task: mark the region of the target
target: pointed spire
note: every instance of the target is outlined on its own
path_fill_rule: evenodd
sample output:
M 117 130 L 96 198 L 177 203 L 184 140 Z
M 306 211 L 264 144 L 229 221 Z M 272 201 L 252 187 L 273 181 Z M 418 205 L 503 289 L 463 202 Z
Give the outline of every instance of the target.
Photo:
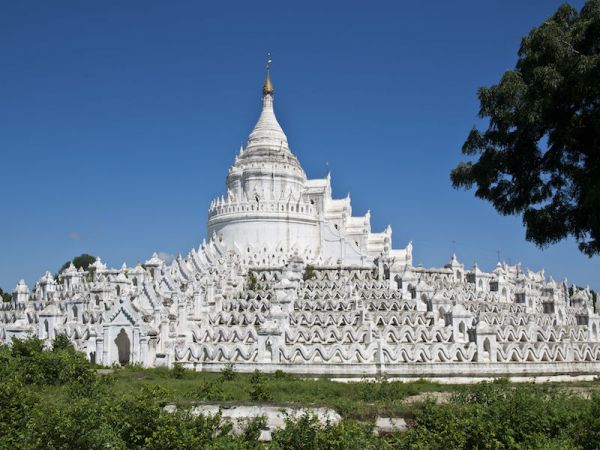
M 269 52 L 268 57 L 266 69 L 266 78 L 263 87 L 263 95 L 273 95 L 274 91 L 272 83 L 270 77 L 270 66 L 272 61 L 270 58 L 270 54 Z
M 257 146 L 266 146 L 275 147 L 289 151 L 287 138 L 275 116 L 273 108 L 273 94 L 274 90 L 270 78 L 270 68 L 271 60 L 269 59 L 267 65 L 267 73 L 265 82 L 263 86 L 262 110 L 258 120 L 252 132 L 250 133 L 246 150 L 250 150 Z

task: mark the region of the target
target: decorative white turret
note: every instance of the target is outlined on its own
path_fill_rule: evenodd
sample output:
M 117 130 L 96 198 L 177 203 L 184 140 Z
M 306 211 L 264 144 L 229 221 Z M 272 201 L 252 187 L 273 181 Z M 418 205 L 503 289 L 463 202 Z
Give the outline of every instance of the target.
M 13 291 L 12 294 L 13 301 L 19 303 L 23 303 L 27 301 L 29 297 L 29 289 L 27 285 L 23 279 L 21 279 Z
M 157 280 L 161 270 L 164 265 L 164 261 L 159 258 L 156 251 L 149 260 L 144 263 L 145 267 L 149 270 L 155 280 Z
M 83 277 L 83 273 L 77 270 L 73 263 L 71 262 L 67 269 L 64 270 L 60 275 L 64 281 L 65 286 L 68 290 L 72 289 L 81 283 Z
M 40 279 L 38 283 L 41 288 L 40 293 L 44 301 L 50 299 L 53 294 L 56 290 L 56 282 L 52 274 L 48 270 L 44 276 Z
M 100 257 L 97 257 L 95 261 L 89 266 L 98 274 L 103 272 L 107 269 L 107 265 L 103 264 Z

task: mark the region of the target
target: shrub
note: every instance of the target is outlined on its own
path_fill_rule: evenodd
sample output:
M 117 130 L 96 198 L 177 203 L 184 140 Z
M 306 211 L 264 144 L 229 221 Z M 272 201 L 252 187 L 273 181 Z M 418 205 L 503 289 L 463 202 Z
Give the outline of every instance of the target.
M 4 292 L 0 287 L 0 300 L 4 302 L 10 302 L 12 299 L 12 295 L 8 292 Z
M 235 367 L 233 363 L 227 363 L 221 371 L 221 379 L 224 381 L 231 381 L 235 379 L 237 374 L 234 369 Z
M 260 383 L 253 383 L 250 392 L 250 396 L 251 400 L 256 401 L 269 401 L 273 399 L 272 395 L 261 381 Z
M 327 423 L 323 424 L 313 415 L 305 414 L 298 418 L 285 417 L 285 428 L 273 432 L 272 436 L 273 440 L 270 448 L 275 449 L 364 449 L 387 448 L 384 441 L 372 435 L 372 430 L 370 426 L 362 425 L 351 422 L 341 422 L 337 424 Z
M 11 352 L 12 356 L 17 358 L 28 357 L 33 357 L 37 356 L 43 352 L 44 348 L 44 341 L 34 336 L 29 337 L 24 339 L 12 338 Z
M 285 372 L 279 369 L 278 368 L 271 376 L 272 378 L 276 380 L 282 380 L 293 381 L 298 379 L 292 375 Z
M 53 342 L 52 346 L 52 350 L 56 352 L 56 351 L 67 350 L 71 351 L 75 351 L 74 347 L 72 343 L 65 333 L 61 333 L 56 336 Z
M 581 408 L 583 400 L 573 397 L 558 389 L 545 386 L 525 385 L 511 385 L 504 381 L 489 383 L 484 383 L 459 393 L 446 405 L 436 405 L 432 402 L 427 402 L 415 416 L 415 426 L 403 436 L 404 443 L 409 446 L 417 446 L 427 444 L 429 448 L 541 448 L 537 442 L 545 441 L 545 447 L 559 448 L 566 442 L 572 442 L 565 448 L 576 447 L 573 437 L 577 435 L 576 428 L 585 415 L 585 408 Z
M 148 437 L 143 448 L 148 450 L 179 449 L 230 448 L 240 447 L 236 444 L 236 440 L 231 434 L 232 426 L 222 422 L 220 413 L 213 416 L 207 415 L 193 415 L 188 409 L 171 413 L 162 412 L 157 419 L 155 428 Z
M 200 400 L 207 401 L 216 401 L 224 399 L 224 393 L 220 382 L 212 382 L 208 381 L 202 383 L 198 389 L 196 393 L 196 397 Z
M 166 390 L 157 386 L 144 386 L 138 392 L 131 396 L 125 397 L 119 401 L 114 409 L 114 413 L 115 421 L 114 425 L 125 444 L 125 448 L 140 448 L 151 437 L 157 427 L 162 414 L 169 414 L 164 411 L 162 407 L 167 394 Z
M 315 267 L 309 264 L 305 266 L 305 269 L 303 275 L 303 280 L 306 281 L 312 279 L 316 277 Z
M 254 272 L 250 271 L 249 271 L 247 275 L 246 281 L 248 290 L 253 291 L 257 290 L 258 286 L 258 280 Z
M 262 430 L 266 429 L 267 424 L 267 420 L 265 416 L 258 416 L 250 420 L 249 420 L 241 435 L 242 441 L 248 444 L 258 444 L 259 440 Z
M 399 381 L 390 382 L 384 378 L 380 380 L 358 382 L 358 389 L 362 400 L 370 402 L 376 401 L 397 402 L 401 401 L 409 395 L 416 393 L 416 389 Z
M 265 379 L 264 375 L 257 369 L 250 375 L 250 379 L 249 380 L 251 384 L 256 384 L 263 383 Z
M 34 337 L 23 339 L 13 339 L 11 350 L 11 356 L 14 374 L 25 384 L 48 385 L 60 385 L 72 382 L 90 383 L 95 375 L 86 357 L 83 353 L 76 351 L 72 345 L 66 345 L 63 338 L 59 339 L 56 347 L 51 351 L 44 350 L 44 341 Z
M 45 349 L 43 341 L 35 338 L 14 341 L 13 347 L 0 346 L 0 448 L 80 448 L 93 449 L 108 448 L 159 449 L 182 448 L 259 449 L 265 446 L 257 441 L 265 424 L 264 417 L 249 421 L 239 437 L 231 435 L 231 425 L 223 422 L 220 416 L 198 416 L 181 407 L 173 413 L 164 410 L 167 399 L 174 401 L 174 394 L 160 387 L 146 384 L 153 376 L 166 384 L 189 387 L 190 383 L 175 383 L 169 380 L 175 370 L 157 369 L 145 371 L 146 381 L 131 377 L 130 368 L 120 370 L 114 375 L 98 377 L 84 355 L 57 338 L 51 350 Z M 594 394 L 590 400 L 571 395 L 552 385 L 514 385 L 502 379 L 494 382 L 461 388 L 446 404 L 435 405 L 431 400 L 413 408 L 414 418 L 408 431 L 399 435 L 380 437 L 371 436 L 371 427 L 347 421 L 336 424 L 322 423 L 309 414 L 297 418 L 285 417 L 285 428 L 273 432 L 273 440 L 268 449 L 347 449 L 413 448 L 418 449 L 477 448 L 548 449 L 597 449 L 600 436 L 600 394 Z M 334 404 L 343 416 L 366 417 L 363 407 L 377 415 L 386 416 L 390 405 L 411 392 L 434 389 L 425 382 L 407 384 L 386 381 L 357 383 L 349 389 L 347 385 L 321 380 L 286 382 L 287 375 L 282 372 L 267 376 L 256 370 L 250 377 L 237 376 L 230 365 L 229 370 L 240 379 L 238 383 L 224 384 L 222 375 L 215 381 L 201 383 L 196 397 L 209 401 L 225 401 L 225 395 L 241 400 L 248 397 L 255 401 L 271 401 L 273 391 L 279 395 L 294 391 L 293 399 L 309 402 L 322 398 Z M 116 379 L 131 384 L 116 386 Z M 198 375 L 198 380 L 216 377 Z M 400 411 L 396 406 L 388 411 Z
M 181 363 L 175 363 L 171 371 L 171 376 L 176 379 L 180 379 L 184 378 L 185 374 L 186 374 L 187 370 Z
M 13 380 L 3 380 L 0 384 L 0 448 L 21 448 L 19 436 L 19 431 L 26 429 L 30 417 L 33 411 L 37 398 L 29 391 L 23 388 L 21 384 Z

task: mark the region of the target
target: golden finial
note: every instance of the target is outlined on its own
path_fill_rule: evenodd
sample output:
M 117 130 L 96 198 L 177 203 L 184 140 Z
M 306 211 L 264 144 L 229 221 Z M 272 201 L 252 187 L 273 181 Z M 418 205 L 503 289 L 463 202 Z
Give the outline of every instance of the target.
M 263 95 L 267 95 L 268 94 L 272 95 L 274 91 L 271 81 L 270 76 L 270 66 L 272 62 L 270 58 L 270 53 L 268 53 L 268 57 L 266 69 L 266 77 L 265 82 L 263 86 Z

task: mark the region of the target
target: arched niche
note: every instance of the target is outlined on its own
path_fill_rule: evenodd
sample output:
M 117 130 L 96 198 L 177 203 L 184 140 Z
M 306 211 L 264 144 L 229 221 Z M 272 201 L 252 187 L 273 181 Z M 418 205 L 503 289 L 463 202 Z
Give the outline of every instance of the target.
M 131 341 L 127 333 L 123 327 L 121 329 L 114 341 L 117 348 L 118 361 L 120 365 L 125 365 L 130 363 L 131 351 Z

